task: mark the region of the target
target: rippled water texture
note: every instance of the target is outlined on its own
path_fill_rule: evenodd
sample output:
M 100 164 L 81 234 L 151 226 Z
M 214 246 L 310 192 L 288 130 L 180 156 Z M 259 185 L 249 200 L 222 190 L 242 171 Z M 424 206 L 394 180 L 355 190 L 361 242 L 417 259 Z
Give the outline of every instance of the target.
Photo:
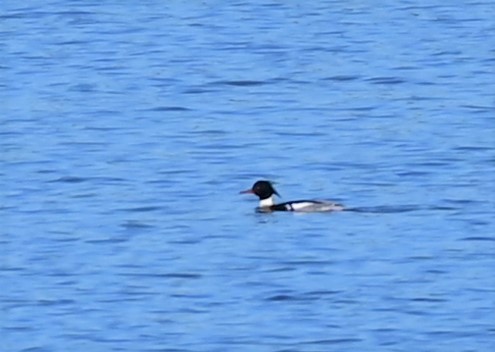
M 2 351 L 169 351 L 323 352 L 336 351 L 495 351 L 495 228 L 494 224 L 495 106 L 494 100 L 495 34 L 494 1 L 228 1 L 99 2 L 95 1 L 5 1 L 0 2 L 0 288 L 0 343 Z M 257 199 L 237 194 L 261 177 L 275 182 L 283 200 L 317 198 L 341 202 L 354 211 L 326 214 L 256 214 Z

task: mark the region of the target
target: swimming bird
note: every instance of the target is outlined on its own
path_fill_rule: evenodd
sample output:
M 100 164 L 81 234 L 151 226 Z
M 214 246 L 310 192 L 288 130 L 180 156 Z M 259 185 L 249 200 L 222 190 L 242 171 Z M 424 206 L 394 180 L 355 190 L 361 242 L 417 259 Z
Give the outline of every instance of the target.
M 256 209 L 256 211 L 261 212 L 283 211 L 306 212 L 327 212 L 344 210 L 344 206 L 340 204 L 332 202 L 319 200 L 300 200 L 292 201 L 276 204 L 275 201 L 275 195 L 279 196 L 278 192 L 275 189 L 270 181 L 264 180 L 260 180 L 255 182 L 251 189 L 239 192 L 242 194 L 254 194 L 259 197 L 260 201 L 259 205 Z

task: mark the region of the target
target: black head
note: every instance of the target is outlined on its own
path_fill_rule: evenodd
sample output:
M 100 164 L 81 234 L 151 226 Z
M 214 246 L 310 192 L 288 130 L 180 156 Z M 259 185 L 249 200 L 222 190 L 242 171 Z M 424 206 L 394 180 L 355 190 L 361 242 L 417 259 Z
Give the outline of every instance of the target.
M 274 194 L 278 196 L 280 196 L 279 195 L 272 185 L 271 182 L 264 180 L 260 180 L 256 182 L 255 182 L 251 189 L 244 191 L 240 192 L 243 193 L 251 193 L 257 195 L 260 199 L 261 200 L 269 198 Z

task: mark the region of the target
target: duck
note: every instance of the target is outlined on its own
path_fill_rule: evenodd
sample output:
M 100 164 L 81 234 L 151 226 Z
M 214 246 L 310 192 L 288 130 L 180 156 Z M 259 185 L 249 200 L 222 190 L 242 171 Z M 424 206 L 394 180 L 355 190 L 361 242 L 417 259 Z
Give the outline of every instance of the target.
M 259 199 L 259 205 L 255 211 L 264 213 L 269 212 L 281 211 L 296 212 L 326 212 L 341 211 L 345 209 L 343 205 L 338 203 L 320 200 L 298 200 L 280 203 L 275 203 L 275 196 L 281 197 L 275 189 L 271 181 L 265 180 L 257 180 L 251 188 L 240 192 L 240 194 L 255 194 Z

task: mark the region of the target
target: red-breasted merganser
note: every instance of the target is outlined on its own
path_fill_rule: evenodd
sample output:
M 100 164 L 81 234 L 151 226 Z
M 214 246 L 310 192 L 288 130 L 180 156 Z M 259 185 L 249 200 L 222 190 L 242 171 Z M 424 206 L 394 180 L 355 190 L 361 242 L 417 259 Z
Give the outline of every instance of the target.
M 248 193 L 257 195 L 260 200 L 259 207 L 255 208 L 259 212 L 285 211 L 306 212 L 322 212 L 339 211 L 344 210 L 344 206 L 333 202 L 312 200 L 301 200 L 286 202 L 278 204 L 275 204 L 274 199 L 274 195 L 280 196 L 279 195 L 270 182 L 265 180 L 260 180 L 255 182 L 251 189 L 240 192 L 242 194 Z

